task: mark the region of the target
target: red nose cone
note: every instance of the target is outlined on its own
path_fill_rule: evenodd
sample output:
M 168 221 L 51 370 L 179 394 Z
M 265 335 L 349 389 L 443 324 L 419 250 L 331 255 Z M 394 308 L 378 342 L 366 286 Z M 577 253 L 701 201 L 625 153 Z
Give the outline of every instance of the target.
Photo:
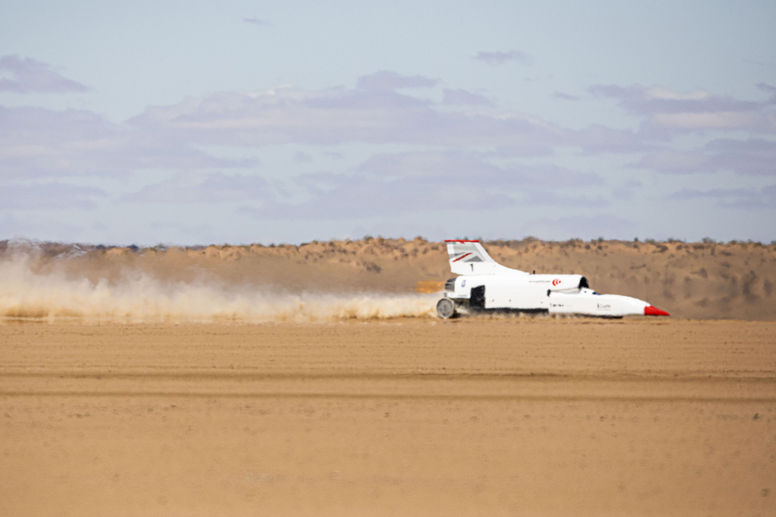
M 650 305 L 647 305 L 644 309 L 644 315 L 661 316 L 669 316 L 671 315 L 667 312 Z

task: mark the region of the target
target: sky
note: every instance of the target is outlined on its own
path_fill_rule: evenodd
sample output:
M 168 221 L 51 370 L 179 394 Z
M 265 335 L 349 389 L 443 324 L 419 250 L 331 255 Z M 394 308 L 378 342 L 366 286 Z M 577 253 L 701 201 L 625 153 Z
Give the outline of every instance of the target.
M 588 238 L 776 241 L 776 3 L 769 1 L 597 1 L 364 2 L 134 1 L 0 1 L 0 237 L 111 244 L 291 243 L 370 236 L 396 237 L 514 239 L 532 236 L 550 240 Z

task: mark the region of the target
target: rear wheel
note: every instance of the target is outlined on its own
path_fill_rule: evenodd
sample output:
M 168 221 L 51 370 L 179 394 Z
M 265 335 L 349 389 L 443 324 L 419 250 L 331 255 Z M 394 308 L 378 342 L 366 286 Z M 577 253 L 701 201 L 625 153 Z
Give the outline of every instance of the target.
M 436 308 L 438 316 L 443 319 L 448 319 L 454 317 L 456 314 L 455 303 L 448 298 L 441 298 L 437 303 Z

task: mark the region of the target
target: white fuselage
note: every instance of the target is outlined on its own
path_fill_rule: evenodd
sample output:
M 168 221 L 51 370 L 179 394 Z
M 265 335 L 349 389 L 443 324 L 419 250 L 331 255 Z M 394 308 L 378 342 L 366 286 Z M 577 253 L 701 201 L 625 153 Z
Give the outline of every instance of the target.
M 544 274 L 534 275 L 516 271 L 512 274 L 476 275 L 465 275 L 455 278 L 454 291 L 448 293 L 449 297 L 458 300 L 475 300 L 475 304 L 481 303 L 477 299 L 477 288 L 483 288 L 481 306 L 476 305 L 472 309 L 497 310 L 535 311 L 563 314 L 582 314 L 607 317 L 618 317 L 626 315 L 643 315 L 648 303 L 634 298 L 620 295 L 600 294 L 589 288 L 581 275 L 550 275 Z M 473 298 L 472 289 L 476 290 Z
M 498 309 L 533 310 L 542 309 L 549 310 L 550 306 L 548 293 L 563 291 L 578 291 L 582 277 L 578 275 L 534 275 L 517 271 L 486 275 L 463 275 L 455 278 L 454 291 L 448 296 L 458 299 L 467 299 L 471 298 L 473 288 L 484 287 L 484 309 Z

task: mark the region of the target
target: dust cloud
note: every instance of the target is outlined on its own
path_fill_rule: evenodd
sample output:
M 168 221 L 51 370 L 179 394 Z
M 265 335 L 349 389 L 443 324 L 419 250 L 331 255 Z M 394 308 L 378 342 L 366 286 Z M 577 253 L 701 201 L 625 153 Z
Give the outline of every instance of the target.
M 55 261 L 42 261 L 39 251 L 27 247 L 0 261 L 0 316 L 4 319 L 32 319 L 55 321 L 71 319 L 97 321 L 142 323 L 161 322 L 209 322 L 228 321 L 254 323 L 275 321 L 310 322 L 345 320 L 374 320 L 405 317 L 427 317 L 433 314 L 435 295 L 423 294 L 305 292 L 283 292 L 280 288 L 229 284 L 204 272 L 189 280 L 166 280 L 138 269 L 123 270 L 109 278 L 89 278 L 72 274 L 67 268 L 76 255 L 61 256 Z

